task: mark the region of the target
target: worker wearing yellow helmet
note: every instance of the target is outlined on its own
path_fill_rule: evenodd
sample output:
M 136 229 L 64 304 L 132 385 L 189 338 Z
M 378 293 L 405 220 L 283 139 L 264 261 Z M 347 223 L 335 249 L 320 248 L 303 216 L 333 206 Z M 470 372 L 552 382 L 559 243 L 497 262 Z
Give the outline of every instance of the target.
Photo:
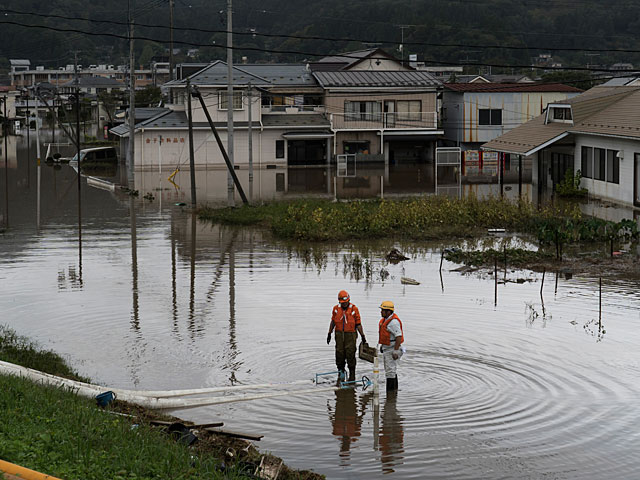
M 402 357 L 404 350 L 402 346 L 404 339 L 402 323 L 399 318 L 395 313 L 395 306 L 393 302 L 389 301 L 383 301 L 380 306 L 381 312 L 381 319 L 379 323 L 379 338 L 380 350 L 383 355 L 387 392 L 398 390 L 397 365 L 398 361 Z

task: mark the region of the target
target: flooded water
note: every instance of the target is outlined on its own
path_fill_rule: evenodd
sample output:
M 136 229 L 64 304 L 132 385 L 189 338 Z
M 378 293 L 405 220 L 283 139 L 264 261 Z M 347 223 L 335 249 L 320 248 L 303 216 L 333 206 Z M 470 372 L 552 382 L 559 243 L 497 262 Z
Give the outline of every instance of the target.
M 599 322 L 598 279 L 548 275 L 540 297 L 541 274 L 513 270 L 501 271 L 496 303 L 493 277 L 451 271 L 459 266 L 445 261 L 440 275 L 440 244 L 293 245 L 274 241 L 260 231 L 217 227 L 195 221 L 168 189 L 152 200 L 89 186 L 82 178 L 82 236 L 79 240 L 76 173 L 70 166 L 41 167 L 40 196 L 37 191 L 37 169 L 19 148 L 19 161 L 9 163 L 10 228 L 0 236 L 0 322 L 62 354 L 79 372 L 104 385 L 121 388 L 174 389 L 301 380 L 333 369 L 333 345 L 325 345 L 330 313 L 339 289 L 347 289 L 360 309 L 367 338 L 375 341 L 380 301 L 394 300 L 405 331 L 407 352 L 399 368 L 399 393 L 387 396 L 382 385 L 379 412 L 373 407 L 373 391 L 348 390 L 279 397 L 172 412 L 193 421 L 223 420 L 228 429 L 264 434 L 257 446 L 282 457 L 293 467 L 314 469 L 330 478 L 617 478 L 638 478 L 640 439 L 640 350 L 640 297 L 638 283 L 606 280 L 603 285 L 602 314 Z M 395 246 L 412 258 L 395 266 L 384 261 L 384 253 Z M 357 375 L 371 375 L 371 365 L 360 361 Z M 421 285 L 402 285 L 401 277 L 414 278 Z

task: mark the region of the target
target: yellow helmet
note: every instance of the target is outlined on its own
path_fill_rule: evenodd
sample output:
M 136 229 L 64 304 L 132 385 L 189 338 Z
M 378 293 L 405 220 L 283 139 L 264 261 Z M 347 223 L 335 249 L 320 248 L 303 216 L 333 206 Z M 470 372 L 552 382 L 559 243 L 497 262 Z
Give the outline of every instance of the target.
M 390 301 L 383 301 L 380 306 L 381 309 L 389 310 L 393 312 L 395 308 L 394 305 L 394 303 Z

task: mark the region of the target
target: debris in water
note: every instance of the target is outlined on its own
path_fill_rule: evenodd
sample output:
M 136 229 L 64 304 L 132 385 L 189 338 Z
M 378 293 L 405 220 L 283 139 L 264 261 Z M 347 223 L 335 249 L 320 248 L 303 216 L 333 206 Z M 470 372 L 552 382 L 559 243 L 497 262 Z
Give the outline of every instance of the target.
M 420 285 L 420 282 L 408 277 L 401 277 L 401 283 L 407 285 Z
M 397 263 L 401 261 L 408 260 L 409 260 L 409 257 L 404 256 L 401 252 L 394 248 L 394 249 L 389 250 L 391 251 L 386 255 L 386 259 L 390 262 L 393 263 Z

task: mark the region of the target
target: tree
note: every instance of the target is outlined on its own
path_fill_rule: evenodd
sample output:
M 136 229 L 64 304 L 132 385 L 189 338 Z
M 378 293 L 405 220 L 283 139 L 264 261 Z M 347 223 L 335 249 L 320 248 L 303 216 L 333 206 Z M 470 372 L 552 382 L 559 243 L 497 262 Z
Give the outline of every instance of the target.
M 162 102 L 162 93 L 159 87 L 149 85 L 140 90 L 136 90 L 135 95 L 135 107 L 143 107 L 156 106 Z

